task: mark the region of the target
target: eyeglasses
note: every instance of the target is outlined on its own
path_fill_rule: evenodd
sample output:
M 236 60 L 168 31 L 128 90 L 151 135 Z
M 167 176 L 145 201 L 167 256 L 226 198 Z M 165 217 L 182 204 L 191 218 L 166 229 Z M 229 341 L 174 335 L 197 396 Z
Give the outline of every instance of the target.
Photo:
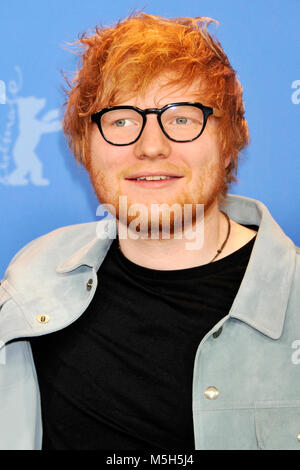
M 140 137 L 146 124 L 148 114 L 156 114 L 159 125 L 165 136 L 172 141 L 177 142 L 190 142 L 200 137 L 204 130 L 209 116 L 214 115 L 219 118 L 222 114 L 222 112 L 214 108 L 206 106 L 196 102 L 181 102 L 167 105 L 161 108 L 151 108 L 143 110 L 139 108 L 131 106 L 117 106 L 105 108 L 98 112 L 91 115 L 91 120 L 96 123 L 103 138 L 110 144 L 119 146 L 130 145 L 136 142 Z

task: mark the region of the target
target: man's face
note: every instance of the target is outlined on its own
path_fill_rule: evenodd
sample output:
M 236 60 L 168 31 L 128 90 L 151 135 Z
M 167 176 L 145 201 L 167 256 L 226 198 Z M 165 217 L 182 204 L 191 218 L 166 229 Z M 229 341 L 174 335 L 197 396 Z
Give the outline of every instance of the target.
M 114 206 L 117 219 L 119 219 L 119 206 L 120 196 L 127 196 L 127 206 L 138 203 L 147 208 L 149 222 L 151 204 L 161 204 L 165 203 L 171 206 L 176 203 L 181 205 L 182 212 L 185 204 L 204 204 L 205 213 L 215 204 L 222 188 L 226 163 L 222 163 L 219 153 L 216 117 L 209 117 L 204 131 L 199 138 L 191 142 L 173 142 L 164 135 L 159 125 L 155 114 L 149 114 L 147 118 L 147 123 L 140 138 L 136 143 L 126 146 L 115 146 L 105 141 L 94 123 L 91 135 L 91 143 L 90 178 L 99 202 L 103 204 L 110 204 Z M 144 96 L 115 103 L 115 105 L 129 105 L 138 107 L 142 109 L 151 108 L 160 108 L 169 103 L 201 101 L 205 105 L 205 100 L 196 99 L 199 86 L 195 83 L 183 90 L 172 87 L 162 89 L 161 85 L 167 82 L 162 78 L 153 84 Z M 137 181 L 129 178 L 155 173 L 157 175 L 175 175 L 181 177 L 157 182 Z M 128 217 L 127 225 L 133 217 Z

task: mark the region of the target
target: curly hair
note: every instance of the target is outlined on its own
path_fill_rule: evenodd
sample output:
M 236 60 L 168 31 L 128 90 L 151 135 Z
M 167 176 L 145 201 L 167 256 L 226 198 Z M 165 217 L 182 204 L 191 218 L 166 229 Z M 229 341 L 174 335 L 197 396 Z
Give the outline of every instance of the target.
M 222 116 L 218 118 L 219 149 L 222 159 L 230 158 L 230 164 L 226 169 L 224 187 L 224 195 L 230 183 L 236 180 L 237 166 L 241 150 L 249 144 L 249 135 L 247 123 L 244 117 L 244 105 L 242 95 L 242 87 L 233 69 L 218 40 L 208 32 L 208 25 L 213 22 L 219 24 L 216 20 L 205 17 L 187 18 L 164 18 L 143 13 L 137 12 L 109 27 L 96 27 L 92 34 L 83 33 L 75 44 L 79 46 L 80 59 L 78 70 L 69 86 L 63 123 L 63 129 L 68 141 L 69 146 L 77 161 L 89 169 L 90 149 L 91 115 L 102 108 L 116 104 L 118 100 L 143 94 L 155 79 L 165 72 L 171 72 L 169 85 L 187 86 L 195 80 L 200 80 L 199 91 L 203 104 L 222 110 Z

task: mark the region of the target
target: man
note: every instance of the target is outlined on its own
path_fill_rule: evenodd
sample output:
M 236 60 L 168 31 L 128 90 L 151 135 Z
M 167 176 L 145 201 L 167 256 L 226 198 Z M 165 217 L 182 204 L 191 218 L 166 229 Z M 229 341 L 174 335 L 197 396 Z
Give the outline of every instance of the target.
M 68 94 L 64 129 L 75 156 L 86 168 L 99 201 L 116 218 L 61 228 L 34 240 L 17 254 L 10 264 L 0 287 L 0 316 L 1 344 L 5 344 L 5 362 L 1 367 L 1 411 L 0 444 L 2 448 L 149 450 L 153 451 L 205 449 L 300 449 L 299 317 L 296 305 L 300 271 L 296 266 L 296 246 L 283 233 L 262 203 L 248 198 L 227 195 L 228 186 L 234 180 L 239 154 L 249 141 L 240 84 L 218 41 L 208 34 L 207 26 L 212 20 L 205 18 L 166 19 L 137 13 L 112 27 L 99 29 L 91 36 L 83 36 L 80 41 L 84 48 L 81 65 Z

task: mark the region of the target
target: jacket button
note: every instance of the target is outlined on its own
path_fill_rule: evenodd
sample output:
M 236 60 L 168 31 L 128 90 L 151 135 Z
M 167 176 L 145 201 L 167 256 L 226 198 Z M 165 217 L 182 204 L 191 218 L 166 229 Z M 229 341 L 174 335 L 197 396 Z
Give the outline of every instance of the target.
M 212 334 L 213 338 L 217 338 L 221 333 L 223 328 L 222 329 L 222 325 L 219 329 Z
M 93 281 L 93 279 L 89 279 L 86 285 L 87 290 L 90 291 L 92 287 Z
M 217 388 L 213 386 L 209 386 L 211 387 L 207 387 L 204 393 L 206 398 L 212 400 L 218 398 L 219 394 L 219 392 Z
M 48 323 L 50 319 L 51 318 L 47 315 L 43 314 L 39 315 L 36 318 L 39 323 Z

